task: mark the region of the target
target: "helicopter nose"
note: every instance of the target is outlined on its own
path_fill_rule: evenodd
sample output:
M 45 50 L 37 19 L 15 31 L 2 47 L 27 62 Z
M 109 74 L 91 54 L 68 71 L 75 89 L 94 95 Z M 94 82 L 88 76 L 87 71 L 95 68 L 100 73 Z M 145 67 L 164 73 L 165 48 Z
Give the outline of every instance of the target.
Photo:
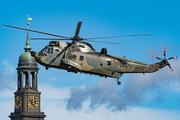
M 37 52 L 31 51 L 31 56 L 34 57 L 35 57 L 35 53 Z

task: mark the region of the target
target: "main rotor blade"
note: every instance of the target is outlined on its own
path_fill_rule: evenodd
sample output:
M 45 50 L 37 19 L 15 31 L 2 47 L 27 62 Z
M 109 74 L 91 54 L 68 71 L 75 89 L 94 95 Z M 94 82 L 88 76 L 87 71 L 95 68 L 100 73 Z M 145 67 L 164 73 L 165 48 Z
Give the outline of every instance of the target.
M 72 40 L 70 39 L 58 39 L 46 38 L 31 38 L 31 40 Z
M 118 45 L 118 43 L 109 42 L 97 41 L 86 40 L 86 41 L 91 42 L 96 42 L 103 43 L 114 44 Z
M 99 39 L 110 38 L 114 38 L 123 37 L 127 37 L 140 36 L 149 36 L 153 34 L 138 34 L 136 35 L 130 35 L 118 36 L 104 37 L 90 38 L 84 38 L 84 40 L 91 39 Z
M 81 20 L 80 22 L 78 22 L 77 28 L 75 34 L 75 36 L 73 37 L 78 38 L 79 37 L 79 33 L 82 22 Z
M 31 40 L 73 40 L 71 39 L 59 39 L 45 38 L 31 38 Z M 92 42 L 97 42 L 102 43 L 115 44 L 119 44 L 117 43 L 109 42 L 95 41 L 87 40 L 85 41 Z
M 68 37 L 62 36 L 49 33 L 47 33 L 39 31 L 27 29 L 16 27 L 8 25 L 2 25 L 4 26 L 18 29 L 22 30 L 26 30 L 27 32 L 27 30 L 33 32 L 44 34 L 58 37 L 66 38 L 71 39 Z

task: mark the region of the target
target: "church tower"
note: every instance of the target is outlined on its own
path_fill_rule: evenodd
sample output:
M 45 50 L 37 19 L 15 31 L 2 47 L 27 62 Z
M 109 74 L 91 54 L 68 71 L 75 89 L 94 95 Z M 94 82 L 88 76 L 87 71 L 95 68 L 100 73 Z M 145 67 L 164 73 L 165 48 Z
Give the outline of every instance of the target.
M 29 31 L 27 31 L 27 37 L 25 49 L 25 52 L 20 55 L 19 60 L 17 71 L 18 78 L 17 83 L 17 90 L 18 91 L 14 92 L 15 96 L 15 108 L 13 114 L 12 112 L 10 116 L 11 120 L 45 120 L 43 119 L 47 116 L 42 112 L 40 110 L 40 96 L 41 92 L 38 91 L 38 72 L 39 68 L 37 67 L 37 63 L 34 57 L 31 56 L 31 50 L 29 38 Z M 28 17 L 27 29 L 29 29 L 29 20 L 33 19 Z

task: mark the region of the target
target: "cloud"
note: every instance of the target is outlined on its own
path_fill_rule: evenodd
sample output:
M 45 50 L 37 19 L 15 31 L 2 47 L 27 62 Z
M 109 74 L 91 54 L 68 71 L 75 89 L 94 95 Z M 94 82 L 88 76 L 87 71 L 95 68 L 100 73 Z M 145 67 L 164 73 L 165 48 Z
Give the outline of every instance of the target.
M 107 104 L 102 104 L 97 107 L 95 111 L 91 112 L 88 107 L 92 105 L 92 100 L 90 99 L 86 99 L 82 102 L 81 107 L 78 111 L 72 111 L 67 110 L 67 105 L 63 103 L 65 102 L 63 100 L 68 97 L 69 99 L 69 95 L 70 91 L 75 90 L 74 88 L 76 88 L 81 91 L 73 91 L 77 94 L 79 93 L 79 96 L 72 96 L 75 98 L 70 102 L 74 102 L 76 103 L 82 98 L 84 97 L 80 96 L 81 95 L 85 95 L 85 97 L 88 97 L 91 92 L 94 91 L 92 96 L 97 98 L 104 103 L 104 101 L 99 99 L 103 99 L 108 98 L 110 103 L 110 99 L 115 102 L 114 104 L 119 103 L 117 102 L 122 99 L 124 98 L 119 99 L 118 98 L 119 97 L 114 96 L 115 95 L 122 94 L 117 92 L 113 95 L 113 94 L 116 88 L 114 84 L 114 81 L 105 79 L 103 79 L 99 81 L 98 80 L 97 84 L 89 84 L 86 86 L 72 87 L 71 89 L 67 88 L 57 88 L 46 84 L 40 85 L 39 91 L 40 90 L 42 94 L 41 103 L 41 111 L 46 113 L 44 114 L 47 115 L 46 120 L 56 119 L 77 120 L 82 120 L 87 119 L 85 120 L 100 119 L 106 120 L 113 119 L 119 119 L 120 116 L 121 118 L 122 119 L 131 120 L 135 118 L 139 120 L 145 120 L 143 119 L 150 120 L 157 120 L 161 119 L 166 120 L 170 119 L 177 120 L 179 119 L 179 111 L 171 110 L 150 109 L 134 106 L 130 107 L 126 106 L 129 110 L 123 111 L 119 111 L 113 112 L 107 108 Z M 117 101 L 116 99 L 114 100 L 115 97 L 119 100 Z M 151 116 L 152 117 L 147 117 L 147 116 Z M 75 108 L 79 105 L 73 107 L 75 107 Z M 87 91 L 90 90 L 92 91 Z
M 57 100 L 62 100 L 64 101 L 65 99 L 70 97 L 69 94 L 70 96 L 69 88 L 56 88 L 49 84 L 39 84 L 39 88 L 37 89 L 41 92 L 42 96 L 42 99 L 47 100 L 54 100 L 52 101 Z
M 78 120 L 93 120 L 91 119 L 98 120 L 108 120 L 112 119 L 116 120 L 120 119 L 127 120 L 135 120 L 133 119 L 142 120 L 167 120 L 171 119 L 175 120 L 179 120 L 179 117 L 180 111 L 166 110 L 150 109 L 138 107 L 132 107 L 130 111 L 120 111 L 114 112 L 107 110 L 106 105 L 103 105 L 97 108 L 96 111 L 92 112 L 86 112 L 90 103 L 90 101 L 87 101 L 83 103 L 83 106 L 81 110 L 77 111 L 69 111 L 65 109 L 65 104 L 62 104 L 53 102 L 43 103 L 42 106 L 44 107 L 43 112 L 48 116 L 44 119 L 49 120 L 55 119 Z
M 67 105 L 66 106 L 67 110 L 81 110 L 83 106 L 83 102 L 90 100 L 90 103 L 89 108 L 92 110 L 97 108 L 100 106 L 104 105 L 108 108 L 114 111 L 119 111 L 126 110 L 130 107 L 137 106 L 135 105 L 140 105 L 146 101 L 151 101 L 159 103 L 163 102 L 164 98 L 164 97 L 167 93 L 174 92 L 176 90 L 179 95 L 180 93 L 178 90 L 180 84 L 179 79 L 180 81 L 180 59 L 175 60 L 171 61 L 171 65 L 174 67 L 174 71 L 172 73 L 168 67 L 167 67 L 163 69 L 158 72 L 146 74 L 147 75 L 139 74 L 129 74 L 129 76 L 128 83 L 123 87 L 119 90 L 116 89 L 117 85 L 115 86 L 113 81 L 107 79 L 103 79 L 99 81 L 95 84 L 88 84 L 82 87 L 83 86 L 72 87 L 70 90 L 70 97 L 67 101 Z M 176 89 L 172 88 L 175 86 L 170 86 L 171 85 L 175 84 L 175 82 L 177 83 L 176 87 L 178 87 L 177 89 Z M 173 84 L 168 84 L 171 83 Z
M 128 96 L 121 91 L 116 91 L 115 88 L 116 88 L 111 80 L 107 80 L 103 79 L 94 84 L 90 84 L 86 85 L 83 87 L 75 87 L 71 88 L 71 95 L 67 102 L 67 110 L 80 110 L 83 106 L 83 102 L 86 100 L 90 100 L 90 106 L 89 104 L 90 109 L 95 109 L 102 105 L 104 105 L 108 108 L 110 108 L 114 110 L 124 110 L 127 108 L 127 104 L 130 105 L 131 105 L 131 101 L 129 100 Z
M 0 69 L 2 69 L 0 72 L 0 92 L 4 90 L 10 89 L 11 90 L 15 88 L 16 86 L 16 82 L 17 80 L 15 72 L 15 68 L 7 61 L 5 61 L 3 60 L 2 62 L 5 67 Z
M 3 60 L 2 62 L 5 67 L 4 71 L 3 69 L 3 74 L 10 74 L 15 72 L 15 68 L 7 61 Z

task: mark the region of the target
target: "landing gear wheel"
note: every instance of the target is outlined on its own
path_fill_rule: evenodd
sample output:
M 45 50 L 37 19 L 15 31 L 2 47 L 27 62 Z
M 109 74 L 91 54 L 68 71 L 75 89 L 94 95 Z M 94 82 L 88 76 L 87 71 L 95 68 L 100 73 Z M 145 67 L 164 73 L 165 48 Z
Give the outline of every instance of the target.
M 48 70 L 48 67 L 46 67 L 46 70 Z
M 116 82 L 118 83 L 116 84 L 121 85 L 121 82 L 119 81 Z

